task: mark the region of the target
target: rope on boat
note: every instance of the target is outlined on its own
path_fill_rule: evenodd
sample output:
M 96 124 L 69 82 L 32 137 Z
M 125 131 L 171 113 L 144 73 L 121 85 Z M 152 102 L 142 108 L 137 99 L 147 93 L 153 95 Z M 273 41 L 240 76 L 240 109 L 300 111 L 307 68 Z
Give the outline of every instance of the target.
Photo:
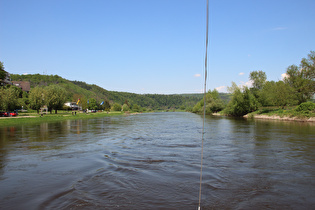
M 207 73 L 207 68 L 208 46 L 208 34 L 209 16 L 209 0 L 207 0 L 207 7 L 206 26 L 206 43 L 205 62 L 205 71 L 204 90 L 204 97 L 203 116 L 203 123 L 202 136 L 201 155 L 200 175 L 200 179 L 199 194 L 199 199 L 198 210 L 200 210 L 201 200 L 201 196 L 202 178 L 203 158 L 203 146 L 204 142 L 205 126 L 206 107 L 206 91 Z

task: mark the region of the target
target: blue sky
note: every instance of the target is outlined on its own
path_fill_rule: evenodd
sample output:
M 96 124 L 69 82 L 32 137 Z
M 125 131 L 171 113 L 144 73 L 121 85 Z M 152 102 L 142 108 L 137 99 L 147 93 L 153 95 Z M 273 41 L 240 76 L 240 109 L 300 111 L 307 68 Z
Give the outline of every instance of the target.
M 206 0 L 27 0 L 0 0 L 0 61 L 4 62 L 5 70 L 14 74 L 40 74 L 57 75 L 70 80 L 76 80 L 98 85 L 108 90 L 138 93 L 152 93 L 165 94 L 201 92 L 203 87 L 206 23 Z M 315 0 L 224 0 L 216 1 L 210 0 L 209 51 L 209 75 L 207 79 L 208 90 L 216 88 L 223 93 L 233 80 L 239 85 L 248 84 L 248 76 L 251 71 L 260 70 L 266 72 L 268 80 L 279 80 L 289 65 L 298 64 L 311 50 L 315 50 Z

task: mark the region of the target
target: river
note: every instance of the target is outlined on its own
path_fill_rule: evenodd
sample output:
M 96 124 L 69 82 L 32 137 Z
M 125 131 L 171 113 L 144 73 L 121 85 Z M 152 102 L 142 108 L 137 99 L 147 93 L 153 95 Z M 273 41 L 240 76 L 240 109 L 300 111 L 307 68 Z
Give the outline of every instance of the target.
M 153 113 L 82 120 L 78 120 L 11 127 L 0 127 L 0 209 L 197 209 L 198 205 L 202 120 L 202 116 L 195 114 L 171 112 L 167 113 Z M 203 174 L 201 209 L 315 209 L 315 124 L 305 123 L 258 120 L 249 120 L 212 116 L 207 116 L 205 124 L 206 129 L 204 145 Z

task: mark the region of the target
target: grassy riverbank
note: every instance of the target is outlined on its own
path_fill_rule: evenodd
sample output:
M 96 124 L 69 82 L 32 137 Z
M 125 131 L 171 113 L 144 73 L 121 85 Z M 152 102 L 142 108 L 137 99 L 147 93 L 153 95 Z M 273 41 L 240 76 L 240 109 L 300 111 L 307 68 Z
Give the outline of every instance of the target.
M 315 122 L 315 113 L 310 111 L 297 111 L 296 107 L 288 107 L 284 109 L 278 108 L 274 108 L 270 107 L 272 108 L 262 108 L 254 112 L 248 114 L 244 116 L 245 118 L 264 119 L 280 120 L 295 121 Z
M 77 112 L 76 114 L 72 114 L 72 112 L 59 111 L 58 114 L 49 114 L 51 113 L 41 115 L 36 113 L 20 113 L 18 117 L 1 117 L 0 120 L 0 126 L 13 126 L 27 124 L 33 124 L 45 122 L 54 122 L 66 120 L 88 119 L 93 118 L 122 115 L 126 113 L 122 112 L 107 112 L 85 113 Z
M 254 112 L 249 113 L 243 116 L 244 118 L 253 119 L 260 119 L 281 120 L 291 121 L 306 122 L 315 122 L 315 109 L 310 109 L 312 110 L 297 108 L 300 106 L 290 106 L 283 108 L 284 109 L 277 107 L 262 107 L 256 111 Z M 213 113 L 213 115 L 225 115 L 222 111 L 218 113 Z

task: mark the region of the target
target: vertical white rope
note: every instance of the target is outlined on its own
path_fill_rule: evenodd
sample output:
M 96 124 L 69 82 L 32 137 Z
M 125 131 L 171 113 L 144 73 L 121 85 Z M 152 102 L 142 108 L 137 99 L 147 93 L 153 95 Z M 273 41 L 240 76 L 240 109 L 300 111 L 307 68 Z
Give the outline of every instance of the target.
M 203 146 L 204 142 L 205 126 L 206 107 L 206 90 L 207 74 L 207 70 L 208 44 L 208 34 L 209 16 L 209 0 L 207 0 L 207 7 L 206 26 L 206 43 L 205 62 L 205 71 L 204 90 L 204 96 L 203 115 L 203 123 L 202 136 L 201 155 L 201 159 L 200 174 L 200 178 L 199 195 L 199 199 L 198 210 L 200 210 L 201 202 L 201 196 L 202 178 L 203 159 Z

